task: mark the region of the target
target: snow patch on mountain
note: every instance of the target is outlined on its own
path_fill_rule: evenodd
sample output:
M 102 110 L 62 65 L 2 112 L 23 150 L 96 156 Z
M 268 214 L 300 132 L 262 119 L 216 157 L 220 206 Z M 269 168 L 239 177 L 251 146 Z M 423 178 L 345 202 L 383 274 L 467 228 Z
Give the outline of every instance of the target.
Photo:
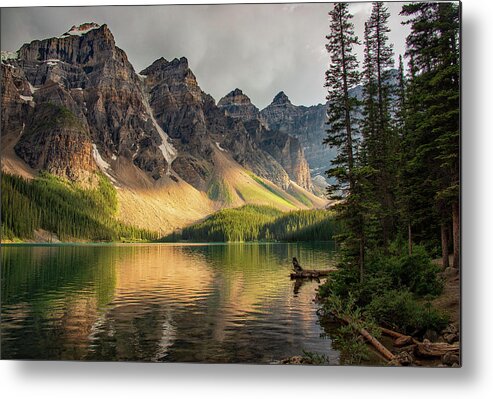
M 228 152 L 223 148 L 222 148 L 219 142 L 216 142 L 216 145 L 219 150 L 223 152 Z
M 111 168 L 111 167 L 101 156 L 97 148 L 96 144 L 92 144 L 93 149 L 92 154 L 95 161 L 98 166 L 105 175 L 114 183 L 116 183 L 116 181 L 108 172 Z
M 18 52 L 16 51 L 1 51 L 1 61 L 11 60 L 15 60 L 18 59 Z
M 96 29 L 100 28 L 100 25 L 96 23 L 85 23 L 78 26 L 72 26 L 70 30 L 59 37 L 63 38 L 71 36 L 81 36 L 85 34 L 94 29 Z
M 171 163 L 175 160 L 177 155 L 177 151 L 169 141 L 169 137 L 165 131 L 160 127 L 155 118 L 149 103 L 147 99 L 145 99 L 144 104 L 147 112 L 155 128 L 158 132 L 162 140 L 162 144 L 159 147 L 165 159 L 168 164 L 168 169 L 167 174 L 170 174 L 170 169 Z

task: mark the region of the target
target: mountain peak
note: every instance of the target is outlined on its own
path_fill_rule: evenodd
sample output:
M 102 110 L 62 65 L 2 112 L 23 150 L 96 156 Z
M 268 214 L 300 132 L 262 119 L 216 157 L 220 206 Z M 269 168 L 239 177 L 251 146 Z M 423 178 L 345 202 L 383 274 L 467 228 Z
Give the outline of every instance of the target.
M 102 26 L 94 22 L 89 22 L 87 23 L 83 23 L 78 26 L 74 25 L 66 32 L 60 37 L 75 36 L 81 36 L 85 34 L 94 29 L 98 29 Z
M 156 59 L 152 64 L 140 72 L 141 75 L 147 75 L 152 72 L 161 68 L 169 64 L 169 62 L 163 57 L 159 57 L 161 58 Z
M 186 57 L 182 57 L 180 58 L 174 58 L 169 64 L 172 66 L 177 66 L 185 68 L 188 68 L 188 60 Z
M 248 105 L 252 104 L 250 98 L 242 92 L 242 90 L 238 88 L 236 88 L 221 99 L 218 104 L 219 106 L 232 105 Z
M 226 114 L 230 116 L 235 118 L 239 118 L 243 120 L 250 120 L 256 118 L 259 112 L 259 110 L 252 103 L 249 97 L 243 93 L 242 89 L 236 88 L 218 101 L 218 107 L 224 110 Z
M 275 96 L 272 102 L 272 104 L 279 104 L 277 105 L 286 104 L 291 104 L 291 103 L 287 95 L 282 91 Z

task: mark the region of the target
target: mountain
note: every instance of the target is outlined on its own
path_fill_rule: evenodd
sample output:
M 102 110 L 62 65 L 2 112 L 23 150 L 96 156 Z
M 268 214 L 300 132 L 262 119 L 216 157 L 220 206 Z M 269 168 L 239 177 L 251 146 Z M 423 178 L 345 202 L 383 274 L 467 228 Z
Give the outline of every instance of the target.
M 268 128 L 257 107 L 252 104 L 250 98 L 239 89 L 235 89 L 229 93 L 219 101 L 218 106 L 224 110 L 225 114 L 233 118 L 241 120 L 251 137 L 260 148 L 272 156 L 286 171 L 291 179 L 299 185 L 309 191 L 312 191 L 312 184 L 308 164 L 305 158 L 304 151 L 298 139 L 279 130 L 273 130 Z
M 283 189 L 289 189 L 290 180 L 285 170 L 270 156 L 259 148 L 249 135 L 242 123 L 227 116 L 216 104 L 212 97 L 201 90 L 193 73 L 190 69 L 186 57 L 169 61 L 162 58 L 156 61 L 149 67 L 143 70 L 140 74 L 145 77 L 144 83 L 149 95 L 149 102 L 157 122 L 171 137 L 178 150 L 178 154 L 172 165 L 174 171 L 186 181 L 201 190 L 209 190 L 211 182 L 211 177 L 214 173 L 214 157 L 217 152 L 227 152 L 239 164 L 259 176 L 268 179 Z
M 321 104 L 310 107 L 293 105 L 286 94 L 281 91 L 274 98 L 271 103 L 267 107 L 260 111 L 260 116 L 267 124 L 270 129 L 284 133 L 298 139 L 300 144 L 303 148 L 310 170 L 311 178 L 315 187 L 321 190 L 325 189 L 327 182 L 324 177 L 324 173 L 330 166 L 330 161 L 335 157 L 335 151 L 322 143 L 326 135 L 326 114 L 327 104 Z
M 2 53 L 2 118 L 1 122 L 2 170 L 31 179 L 45 171 L 90 190 L 98 186 L 102 172 L 116 189 L 118 200 L 118 217 L 128 223 L 163 233 L 190 224 L 223 207 L 239 206 L 250 203 L 274 206 L 284 210 L 325 206 L 326 201 L 312 194 L 310 177 L 303 151 L 297 139 L 279 130 L 267 128 L 258 111 L 250 102 L 242 110 L 254 118 L 239 117 L 202 91 L 185 57 L 168 61 L 161 57 L 140 73 L 135 71 L 123 50 L 117 47 L 112 33 L 106 25 L 87 23 L 72 28 L 60 36 L 24 44 L 17 52 Z M 242 93 L 237 93 L 239 103 Z

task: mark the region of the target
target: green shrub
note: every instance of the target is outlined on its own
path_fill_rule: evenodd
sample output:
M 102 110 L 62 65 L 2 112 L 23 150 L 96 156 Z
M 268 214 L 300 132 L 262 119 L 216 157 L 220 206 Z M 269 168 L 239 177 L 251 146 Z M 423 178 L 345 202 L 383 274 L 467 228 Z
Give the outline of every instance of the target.
M 400 330 L 409 334 L 417 331 L 422 332 L 431 329 L 439 331 L 445 327 L 448 321 L 447 317 L 431 307 L 431 304 L 421 304 L 416 300 L 411 292 L 407 291 L 390 290 L 379 296 L 375 296 L 365 310 L 365 314 L 381 323 Z
M 443 281 L 438 277 L 439 269 L 437 265 L 433 264 L 423 247 L 415 247 L 412 256 L 404 256 L 399 259 L 398 277 L 400 281 L 400 285 L 408 287 L 411 291 L 420 296 L 431 295 L 439 295 L 443 289 Z
M 444 315 L 433 309 L 429 303 L 421 304 L 422 298 L 439 295 L 443 288 L 443 282 L 439 275 L 439 268 L 433 264 L 423 247 L 416 246 L 411 257 L 403 249 L 393 248 L 386 255 L 381 251 L 375 251 L 368 253 L 363 280 L 360 281 L 358 268 L 349 264 L 341 263 L 337 272 L 331 274 L 330 278 L 319 288 L 319 296 L 326 299 L 324 309 L 329 312 L 336 311 L 350 307 L 353 314 L 361 313 L 366 320 L 373 320 L 378 324 L 384 324 L 408 333 L 424 332 L 428 329 L 441 330 L 447 324 L 447 319 Z
M 380 252 L 373 252 L 368 255 L 366 265 L 367 274 L 368 281 L 377 276 L 385 276 L 391 278 L 393 288 L 398 288 L 400 287 L 408 289 L 419 296 L 423 296 L 428 295 L 435 296 L 440 294 L 443 288 L 443 282 L 439 276 L 439 269 L 437 265 L 433 264 L 424 247 L 416 245 L 411 256 L 407 252 L 395 250 L 389 256 Z

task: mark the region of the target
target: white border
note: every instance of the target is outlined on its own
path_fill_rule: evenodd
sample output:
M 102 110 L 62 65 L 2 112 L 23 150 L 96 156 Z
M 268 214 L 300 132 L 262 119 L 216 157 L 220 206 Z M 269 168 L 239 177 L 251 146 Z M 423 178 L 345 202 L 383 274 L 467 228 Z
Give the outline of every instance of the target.
M 7 398 L 52 398 L 63 397 L 87 399 L 92 397 L 125 398 L 175 397 L 180 398 L 303 398 L 363 398 L 368 399 L 435 398 L 490 398 L 493 391 L 493 357 L 491 337 L 493 330 L 492 304 L 493 264 L 491 252 L 492 240 L 493 175 L 490 161 L 493 156 L 493 131 L 491 124 L 493 114 L 492 61 L 492 1 L 464 0 L 463 5 L 463 255 L 463 369 L 395 369 L 343 367 L 316 368 L 312 367 L 219 365 L 109 363 L 0 361 L 0 394 Z M 2 0 L 2 6 L 47 5 L 97 5 L 101 1 L 48 1 Z M 104 5 L 163 4 L 167 1 L 119 1 L 105 1 Z M 200 0 L 183 1 L 179 3 L 208 3 Z M 213 3 L 231 3 L 217 0 Z

